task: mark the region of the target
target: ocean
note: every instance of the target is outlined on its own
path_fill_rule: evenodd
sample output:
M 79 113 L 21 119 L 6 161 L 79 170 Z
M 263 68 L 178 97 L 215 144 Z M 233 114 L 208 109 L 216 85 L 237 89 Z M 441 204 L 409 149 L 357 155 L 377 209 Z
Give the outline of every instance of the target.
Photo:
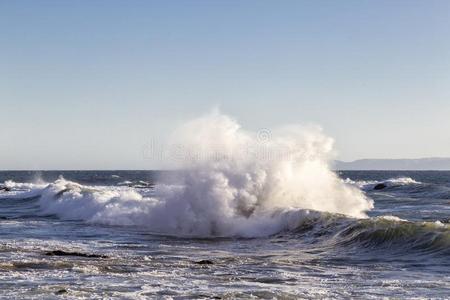
M 184 190 L 181 197 L 172 195 L 184 187 L 167 172 L 144 171 L 2 171 L 0 175 L 0 242 L 0 297 L 6 299 L 40 298 L 93 299 L 115 298 L 126 299 L 216 299 L 257 298 L 267 299 L 332 298 L 430 298 L 441 299 L 450 297 L 450 172 L 416 171 L 337 171 L 338 181 L 359 191 L 374 204 L 364 217 L 296 207 L 273 208 L 269 213 L 260 213 L 257 219 L 249 208 L 242 209 L 244 215 L 230 217 L 226 207 L 210 207 L 211 191 L 195 186 L 198 196 Z M 204 219 L 198 212 L 212 215 Z M 167 200 L 157 199 L 163 194 Z

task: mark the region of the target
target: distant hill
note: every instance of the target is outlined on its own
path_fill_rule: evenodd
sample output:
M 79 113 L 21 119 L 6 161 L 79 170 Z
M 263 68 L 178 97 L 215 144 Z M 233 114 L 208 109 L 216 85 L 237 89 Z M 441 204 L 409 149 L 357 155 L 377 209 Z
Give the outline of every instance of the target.
M 356 160 L 351 162 L 337 161 L 334 162 L 334 169 L 339 170 L 450 170 L 450 158 L 422 158 L 418 159 L 364 159 Z

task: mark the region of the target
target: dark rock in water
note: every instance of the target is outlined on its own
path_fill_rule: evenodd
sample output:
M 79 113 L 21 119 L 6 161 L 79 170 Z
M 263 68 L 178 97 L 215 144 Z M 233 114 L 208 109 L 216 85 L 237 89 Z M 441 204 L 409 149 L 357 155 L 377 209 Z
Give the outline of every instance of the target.
M 64 294 L 69 292 L 65 289 L 61 289 L 55 292 L 56 295 L 61 295 Z
M 68 252 L 60 250 L 53 250 L 55 251 L 50 251 L 45 253 L 45 255 L 50 256 L 74 256 L 78 257 L 95 258 L 106 258 L 108 257 L 104 255 L 90 254 L 75 252 Z
M 5 187 L 0 187 L 0 191 L 4 191 L 8 192 L 12 190 L 8 187 L 4 186 Z
M 206 265 L 210 265 L 214 264 L 213 261 L 209 260 L 199 260 L 201 261 L 196 261 L 195 264 Z
M 62 190 L 55 194 L 54 196 L 56 199 L 60 198 L 63 194 L 70 190 L 69 188 L 66 188 Z
M 381 190 L 387 187 L 387 185 L 383 183 L 378 183 L 380 184 L 375 185 L 373 189 L 376 190 Z
M 194 296 L 196 297 L 194 298 L 199 299 L 222 299 L 221 297 L 217 296 L 213 296 L 205 294 L 198 294 Z

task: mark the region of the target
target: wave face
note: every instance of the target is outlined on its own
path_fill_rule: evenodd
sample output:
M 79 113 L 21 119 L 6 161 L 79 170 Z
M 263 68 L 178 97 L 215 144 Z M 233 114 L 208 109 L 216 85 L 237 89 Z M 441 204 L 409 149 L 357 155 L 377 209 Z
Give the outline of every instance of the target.
M 350 224 L 338 234 L 339 240 L 338 244 L 342 246 L 358 246 L 359 252 L 363 249 L 370 251 L 376 250 L 393 255 L 405 256 L 410 255 L 442 255 L 448 257 L 450 254 L 450 226 L 439 221 L 431 222 L 412 222 L 395 217 L 384 216 L 362 220 Z
M 171 140 L 172 147 L 178 146 L 186 156 L 176 165 L 180 171 L 173 175 L 169 183 L 162 177 L 149 195 L 144 195 L 131 188 L 92 188 L 62 179 L 55 181 L 42 190 L 40 204 L 44 213 L 55 214 L 64 219 L 80 219 L 91 223 L 144 226 L 156 233 L 193 236 L 242 236 L 249 237 L 270 235 L 291 227 L 285 217 L 306 209 L 342 214 L 357 218 L 364 218 L 373 205 L 371 201 L 357 188 L 341 181 L 329 167 L 333 141 L 324 135 L 319 128 L 294 125 L 262 133 L 256 133 L 243 130 L 235 120 L 216 112 L 183 125 L 175 131 Z

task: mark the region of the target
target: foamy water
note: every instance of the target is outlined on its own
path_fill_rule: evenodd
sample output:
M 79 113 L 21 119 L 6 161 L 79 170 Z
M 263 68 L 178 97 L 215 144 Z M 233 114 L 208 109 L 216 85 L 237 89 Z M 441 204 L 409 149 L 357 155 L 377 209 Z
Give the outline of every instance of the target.
M 450 173 L 429 174 L 425 172 L 406 174 L 348 172 L 340 175 L 343 181 L 382 183 L 394 178 L 410 177 L 416 182 L 388 185 L 382 190 L 371 190 L 365 186 L 365 197 L 374 199 L 375 206 L 365 218 L 298 207 L 273 207 L 249 216 L 224 214 L 207 206 L 196 211 L 212 212 L 205 218 L 191 222 L 186 216 L 192 213 L 171 198 L 159 198 L 172 192 L 179 197 L 184 191 L 184 186 L 177 183 L 157 183 L 162 174 L 151 172 L 122 172 L 42 172 L 44 183 L 34 184 L 32 175 L 24 172 L 0 172 L 0 176 L 10 190 L 0 192 L 0 279 L 0 295 L 10 298 L 47 298 L 57 297 L 80 298 L 144 298 L 148 297 L 173 298 L 243 298 L 256 297 L 263 298 L 302 297 L 306 298 L 341 297 L 369 298 L 388 297 L 425 297 L 444 298 L 448 294 L 450 245 L 449 211 L 450 187 L 441 182 L 450 179 Z M 68 256 L 46 255 L 53 251 L 63 251 Z M 225 222 L 211 223 L 216 218 L 223 218 L 235 224 Z M 208 229 L 201 230 L 201 223 Z

